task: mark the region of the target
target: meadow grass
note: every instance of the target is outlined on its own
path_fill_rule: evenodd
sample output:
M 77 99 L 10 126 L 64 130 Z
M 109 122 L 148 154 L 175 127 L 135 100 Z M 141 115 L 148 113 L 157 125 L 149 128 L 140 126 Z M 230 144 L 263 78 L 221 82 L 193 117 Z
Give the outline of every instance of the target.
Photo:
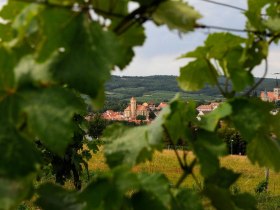
M 229 155 L 220 159 L 222 166 L 241 174 L 240 178 L 239 178 L 234 187 L 240 189 L 241 192 L 246 192 L 255 193 L 255 189 L 259 182 L 265 179 L 265 169 L 258 166 L 252 164 L 246 156 L 233 155 Z M 165 151 L 155 153 L 152 161 L 143 163 L 133 168 L 133 171 L 138 172 L 146 172 L 150 173 L 157 172 L 164 173 L 170 181 L 171 184 L 175 185 L 180 176 L 182 172 L 173 150 L 163 150 Z M 88 163 L 91 174 L 97 173 L 108 170 L 108 167 L 105 162 L 102 151 L 93 155 L 92 159 Z M 272 195 L 280 195 L 280 174 L 270 170 L 269 189 L 269 193 Z M 198 186 L 193 177 L 189 176 L 183 183 L 182 186 L 193 188 L 197 188 Z M 202 183 L 203 179 L 199 172 L 199 168 L 198 166 L 194 168 L 194 173 L 198 183 Z M 188 161 L 190 162 L 194 155 L 190 152 L 188 154 Z M 179 154 L 182 154 L 182 151 L 179 151 Z

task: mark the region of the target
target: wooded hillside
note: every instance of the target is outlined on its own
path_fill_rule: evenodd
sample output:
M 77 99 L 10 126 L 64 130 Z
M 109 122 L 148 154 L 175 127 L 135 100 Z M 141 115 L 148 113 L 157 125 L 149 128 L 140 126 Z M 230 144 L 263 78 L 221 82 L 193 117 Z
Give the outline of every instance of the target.
M 137 97 L 138 100 L 143 101 L 148 101 L 153 100 L 154 102 L 158 102 L 166 100 L 170 100 L 176 93 L 180 92 L 183 98 L 188 99 L 193 99 L 197 101 L 205 102 L 215 100 L 221 100 L 222 97 L 219 91 L 216 87 L 207 86 L 207 87 L 195 92 L 184 92 L 179 88 L 177 83 L 176 76 L 162 76 L 147 76 L 143 77 L 135 76 L 112 76 L 111 80 L 106 84 L 106 95 L 108 100 L 118 99 L 127 101 L 133 96 Z M 258 96 L 260 91 L 265 90 L 272 90 L 275 85 L 275 79 L 268 78 L 264 80 L 262 84 L 256 89 Z M 219 80 L 221 86 L 224 86 L 225 80 L 222 76 Z M 256 82 L 260 78 L 255 78 Z

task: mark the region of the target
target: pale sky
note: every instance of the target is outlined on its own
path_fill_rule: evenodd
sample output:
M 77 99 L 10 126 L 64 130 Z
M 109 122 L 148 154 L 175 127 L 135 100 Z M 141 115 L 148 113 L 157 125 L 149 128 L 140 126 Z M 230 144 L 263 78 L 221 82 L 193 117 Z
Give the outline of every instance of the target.
M 177 60 L 176 58 L 182 54 L 192 50 L 203 43 L 209 33 L 215 32 L 215 30 L 204 30 L 200 29 L 184 35 L 183 34 L 181 39 L 175 31 L 170 32 L 166 27 L 156 27 L 153 23 L 149 22 L 145 24 L 147 38 L 145 44 L 141 47 L 135 48 L 136 55 L 128 67 L 123 72 L 115 71 L 112 73 L 116 75 L 137 76 L 160 75 L 179 75 L 179 68 L 183 66 L 187 63 L 187 60 Z M 242 29 L 244 29 L 245 21 L 244 15 L 240 11 L 224 7 L 199 0 L 188 0 L 189 4 L 193 5 L 204 17 L 198 21 L 207 25 L 211 25 Z M 270 50 L 269 59 L 269 71 L 266 77 L 274 77 L 272 74 L 276 72 L 280 72 L 280 47 L 272 46 Z M 216 1 L 233 5 L 243 8 L 247 7 L 247 0 L 216 0 Z M 258 77 L 262 76 L 265 68 L 261 66 L 254 70 L 254 75 Z

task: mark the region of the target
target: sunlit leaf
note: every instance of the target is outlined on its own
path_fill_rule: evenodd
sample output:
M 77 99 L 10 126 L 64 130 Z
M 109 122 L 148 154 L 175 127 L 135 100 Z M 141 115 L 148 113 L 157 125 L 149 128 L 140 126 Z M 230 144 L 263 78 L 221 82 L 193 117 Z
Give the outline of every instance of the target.
M 178 78 L 179 85 L 183 90 L 188 91 L 192 90 L 193 91 L 202 89 L 206 84 L 215 85 L 217 82 L 218 75 L 216 71 L 212 67 L 210 63 L 204 60 L 198 60 L 200 59 L 188 63 L 184 68 L 183 66 L 180 70 L 180 75 Z
M 169 29 L 177 29 L 182 32 L 187 32 L 193 30 L 196 22 L 201 16 L 195 9 L 186 3 L 182 1 L 177 0 L 175 1 L 164 1 L 158 6 L 156 10 L 153 14 L 152 17 L 155 22 L 156 23 L 162 25 L 160 24 L 165 24 L 167 25 Z

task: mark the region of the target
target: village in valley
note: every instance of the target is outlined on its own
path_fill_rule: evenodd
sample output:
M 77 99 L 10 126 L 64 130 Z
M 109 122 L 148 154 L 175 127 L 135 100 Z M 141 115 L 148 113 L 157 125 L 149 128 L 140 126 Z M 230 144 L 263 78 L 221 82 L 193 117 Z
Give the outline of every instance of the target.
M 132 97 L 129 104 L 128 105 L 123 111 L 119 111 L 107 110 L 103 113 L 102 112 L 102 117 L 107 120 L 116 121 L 124 121 L 133 122 L 137 123 L 144 122 L 148 123 L 156 117 L 162 109 L 168 105 L 166 102 L 162 102 L 157 106 L 152 102 L 148 102 L 150 103 L 145 102 L 141 104 L 137 104 L 137 101 L 135 97 Z
M 135 97 L 131 97 L 130 102 L 124 110 L 122 111 L 107 110 L 101 114 L 102 118 L 106 120 L 113 121 L 122 121 L 133 122 L 137 124 L 142 123 L 149 123 L 157 116 L 158 116 L 161 110 L 169 104 L 166 102 L 161 102 L 157 105 L 153 102 L 137 103 L 137 99 Z M 276 78 L 276 83 L 273 91 L 269 91 L 265 90 L 260 92 L 259 96 L 256 94 L 255 96 L 260 98 L 262 101 L 266 101 L 276 103 L 280 100 L 280 88 L 278 84 L 278 80 Z M 219 106 L 221 102 L 211 102 L 207 104 L 198 105 L 196 109 L 198 113 L 197 117 L 199 119 L 204 115 L 211 112 Z M 85 119 L 90 120 L 94 116 L 89 114 Z M 277 110 L 273 110 L 272 113 L 275 114 L 277 113 Z

